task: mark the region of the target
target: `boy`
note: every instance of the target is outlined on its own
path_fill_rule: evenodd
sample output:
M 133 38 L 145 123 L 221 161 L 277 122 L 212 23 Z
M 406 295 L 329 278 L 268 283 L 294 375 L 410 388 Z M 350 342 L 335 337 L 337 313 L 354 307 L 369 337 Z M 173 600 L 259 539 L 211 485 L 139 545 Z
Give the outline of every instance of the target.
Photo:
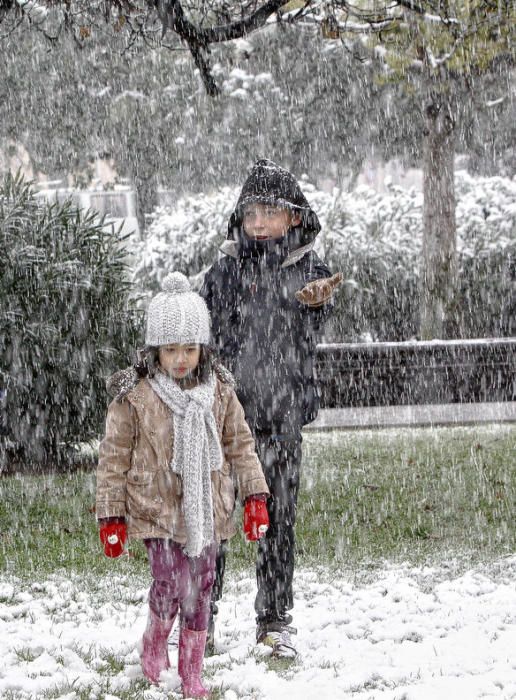
M 235 375 L 237 393 L 256 441 L 256 447 L 271 494 L 268 504 L 270 527 L 258 546 L 256 569 L 258 591 L 256 596 L 257 642 L 270 645 L 275 656 L 293 657 L 296 653 L 290 634 L 297 632 L 290 625 L 292 618 L 287 611 L 293 608 L 294 535 L 301 457 L 301 428 L 316 417 L 319 408 L 313 363 L 317 335 L 331 310 L 333 292 L 342 279 L 340 273 L 332 277 L 329 270 L 312 249 L 321 225 L 292 174 L 268 160 L 258 160 L 251 170 L 229 222 L 227 239 L 220 249 L 226 255 L 207 271 L 201 292 L 211 313 L 213 341 L 222 361 Z M 225 560 L 225 548 L 223 543 L 219 549 L 207 649 L 213 649 L 214 615 L 217 611 L 216 602 L 221 597 Z

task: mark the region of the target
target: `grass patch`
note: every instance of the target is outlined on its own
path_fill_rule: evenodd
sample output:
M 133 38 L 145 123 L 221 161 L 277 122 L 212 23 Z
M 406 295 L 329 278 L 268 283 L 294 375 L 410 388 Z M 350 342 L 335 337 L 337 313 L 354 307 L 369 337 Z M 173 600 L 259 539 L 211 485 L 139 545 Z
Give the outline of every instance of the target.
M 146 681 L 134 681 L 127 690 L 111 689 L 109 681 L 101 684 L 97 683 L 85 686 L 78 687 L 73 683 L 65 683 L 43 692 L 40 697 L 46 700 L 59 700 L 59 698 L 72 697 L 76 700 L 92 700 L 92 698 L 103 698 L 107 695 L 113 696 L 121 700 L 142 700 L 145 696 L 145 692 L 150 688 Z M 23 695 L 24 700 L 27 696 Z
M 443 557 L 465 555 L 478 561 L 512 552 L 515 548 L 516 474 L 514 452 L 516 426 L 460 428 L 432 428 L 381 432 L 313 434 L 307 439 L 306 459 L 298 524 L 299 553 L 306 562 L 316 563 L 324 550 L 328 562 L 342 564 L 382 559 L 396 560 L 407 559 L 415 563 Z
M 304 443 L 304 456 L 297 526 L 298 563 L 302 566 L 366 566 L 384 559 L 427 562 L 448 557 L 467 557 L 472 564 L 516 551 L 516 473 L 514 453 L 516 426 L 500 425 L 462 428 L 433 428 L 374 431 L 307 433 Z M 0 478 L 0 570 L 32 579 L 61 569 L 97 575 L 126 571 L 129 562 L 132 574 L 148 574 L 145 550 L 141 542 L 131 542 L 131 560 L 108 560 L 102 555 L 93 508 L 95 497 L 95 474 L 90 471 L 75 471 L 69 474 L 6 476 Z M 233 539 L 228 560 L 229 572 L 253 567 L 255 547 L 238 536 Z
M 97 670 L 101 673 L 111 675 L 116 675 L 121 672 L 125 670 L 125 661 L 109 651 L 101 652 L 102 656 L 102 664 Z
M 17 475 L 0 477 L 0 570 L 22 576 L 44 575 L 61 569 L 102 575 L 109 572 L 127 570 L 125 557 L 120 560 L 109 560 L 103 556 L 94 512 L 95 496 L 95 472 L 77 470 L 69 474 Z M 137 568 L 146 569 L 147 563 L 145 548 L 139 541 L 131 545 L 132 560 Z
M 296 531 L 299 565 L 360 568 L 380 566 L 385 559 L 398 562 L 406 560 L 414 564 L 430 563 L 447 558 L 463 559 L 470 565 L 516 551 L 516 426 L 508 424 L 487 426 L 385 430 L 315 432 L 307 433 L 303 445 L 303 466 Z M 252 567 L 254 550 L 239 536 L 232 543 L 232 553 Z
M 14 648 L 13 650 L 15 655 L 20 661 L 29 663 L 35 660 L 39 656 L 34 651 L 27 647 L 22 648 Z

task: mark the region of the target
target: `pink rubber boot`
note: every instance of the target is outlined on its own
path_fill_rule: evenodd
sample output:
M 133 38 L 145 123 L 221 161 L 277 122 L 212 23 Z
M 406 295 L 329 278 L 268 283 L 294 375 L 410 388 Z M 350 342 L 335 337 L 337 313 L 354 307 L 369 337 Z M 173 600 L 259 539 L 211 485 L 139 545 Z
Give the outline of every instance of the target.
M 197 631 L 181 628 L 179 640 L 178 665 L 178 672 L 182 682 L 182 689 L 184 698 L 205 698 L 210 695 L 210 691 L 203 686 L 201 679 L 201 673 L 203 665 L 205 647 L 207 634 L 207 630 Z
M 149 609 L 149 613 L 146 630 L 145 630 L 142 641 L 143 647 L 140 659 L 143 672 L 146 678 L 153 684 L 158 684 L 161 672 L 170 668 L 170 663 L 168 655 L 168 638 L 174 622 L 175 617 L 170 620 L 162 620 Z

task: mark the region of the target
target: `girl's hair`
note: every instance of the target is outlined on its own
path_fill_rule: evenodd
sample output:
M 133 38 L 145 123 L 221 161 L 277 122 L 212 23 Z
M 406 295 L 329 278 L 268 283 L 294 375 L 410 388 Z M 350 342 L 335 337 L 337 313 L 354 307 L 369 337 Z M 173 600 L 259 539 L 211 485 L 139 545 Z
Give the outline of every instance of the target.
M 202 344 L 200 348 L 200 358 L 197 366 L 193 372 L 193 376 L 198 379 L 199 383 L 204 383 L 208 381 L 213 371 L 213 360 L 214 354 L 212 348 L 206 345 Z
M 155 346 L 147 346 L 138 351 L 138 358 L 134 367 L 140 377 L 153 377 L 159 364 L 159 348 Z M 213 349 L 209 346 L 202 344 L 200 346 L 200 356 L 198 365 L 193 371 L 191 376 L 198 380 L 199 384 L 208 381 L 214 368 L 215 360 L 215 355 Z

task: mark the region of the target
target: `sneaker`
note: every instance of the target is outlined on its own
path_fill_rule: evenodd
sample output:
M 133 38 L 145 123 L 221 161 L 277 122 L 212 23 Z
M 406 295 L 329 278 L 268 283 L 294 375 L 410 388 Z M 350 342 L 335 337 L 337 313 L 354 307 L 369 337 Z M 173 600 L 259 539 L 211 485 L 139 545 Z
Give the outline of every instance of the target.
M 283 622 L 270 622 L 268 623 L 259 623 L 257 630 L 257 642 L 265 645 L 271 647 L 272 651 L 272 656 L 279 658 L 294 658 L 298 655 L 290 635 L 298 633 L 296 628 L 287 625 Z

